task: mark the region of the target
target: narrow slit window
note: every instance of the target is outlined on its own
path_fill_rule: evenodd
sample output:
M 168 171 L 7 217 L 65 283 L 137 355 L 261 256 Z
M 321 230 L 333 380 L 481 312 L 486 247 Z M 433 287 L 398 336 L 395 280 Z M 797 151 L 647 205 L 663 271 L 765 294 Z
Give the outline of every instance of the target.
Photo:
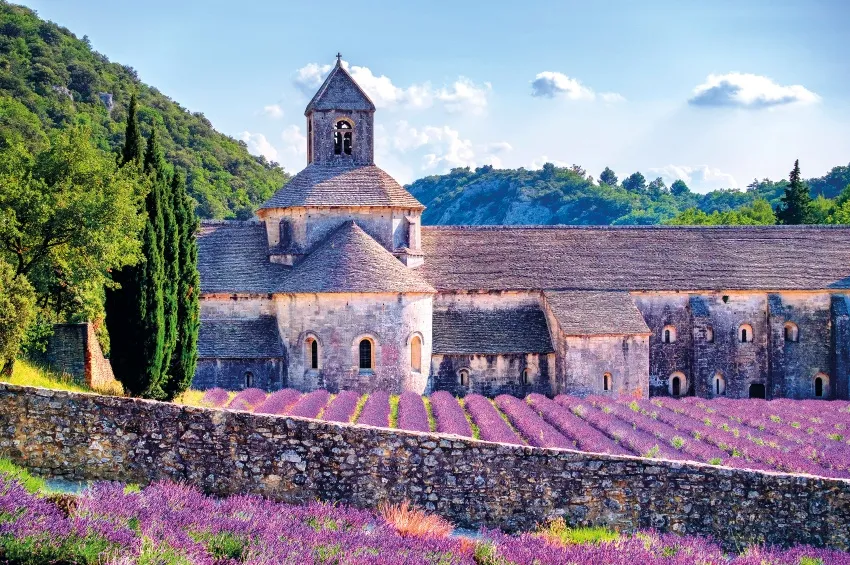
M 373 343 L 368 339 L 362 339 L 359 344 L 359 368 L 362 370 L 369 370 L 373 369 Z
M 252 372 L 248 370 L 245 374 L 245 388 L 250 388 L 253 386 L 254 382 L 254 376 Z
M 468 387 L 470 382 L 469 374 L 469 370 L 465 369 L 462 369 L 458 372 L 459 384 L 464 387 Z
M 410 351 L 411 353 L 411 369 L 415 372 L 421 372 L 422 360 L 422 342 L 420 336 L 414 336 L 411 341 Z
M 319 368 L 319 347 L 317 339 L 311 339 L 309 342 L 310 366 L 311 369 L 316 370 Z
M 610 373 L 605 373 L 603 376 L 603 390 L 606 391 L 610 391 L 612 388 L 612 377 Z

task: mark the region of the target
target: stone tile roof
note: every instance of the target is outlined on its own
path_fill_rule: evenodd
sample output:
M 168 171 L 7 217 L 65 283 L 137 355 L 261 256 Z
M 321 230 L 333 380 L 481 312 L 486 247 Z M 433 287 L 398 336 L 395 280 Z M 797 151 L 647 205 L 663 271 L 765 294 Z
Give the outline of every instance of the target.
M 283 358 L 284 354 L 275 317 L 270 316 L 265 316 L 255 319 L 201 319 L 198 340 L 198 352 L 199 358 L 227 358 L 236 359 L 259 358 Z
M 343 109 L 350 110 L 375 111 L 375 105 L 368 96 L 341 65 L 337 64 L 329 74 L 322 85 L 308 104 L 305 110 L 305 115 L 315 110 L 326 110 Z
M 487 289 L 669 290 L 850 289 L 850 228 L 826 226 L 653 227 L 422 227 L 422 242 L 425 258 L 424 265 L 418 268 L 424 278 L 440 290 Z
M 405 292 L 434 293 L 435 289 L 413 270 L 407 267 L 351 220 L 335 231 L 296 265 L 278 287 L 276 291 L 289 293 L 350 292 Z
M 620 335 L 649 334 L 650 330 L 630 294 L 625 292 L 581 291 L 544 291 L 544 297 L 563 334 L 570 336 L 579 335 Z
M 522 353 L 549 353 L 554 351 L 544 313 L 536 305 L 523 307 L 500 309 L 438 309 L 433 312 L 433 353 L 438 354 L 499 354 Z
M 410 209 L 424 209 L 423 205 L 387 173 L 375 165 L 337 164 L 321 164 L 311 163 L 297 174 L 282 188 L 275 193 L 260 209 L 296 207 L 366 206 L 371 207 L 398 207 Z
M 259 222 L 223 221 L 202 221 L 197 237 L 198 245 L 198 261 L 202 293 L 270 293 L 285 275 L 289 268 L 269 262 L 267 238 L 264 224 Z

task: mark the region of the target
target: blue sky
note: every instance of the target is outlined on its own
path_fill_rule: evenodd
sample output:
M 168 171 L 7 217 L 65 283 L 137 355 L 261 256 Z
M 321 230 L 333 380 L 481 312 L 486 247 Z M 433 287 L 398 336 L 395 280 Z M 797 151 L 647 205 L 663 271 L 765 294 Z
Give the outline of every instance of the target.
M 245 140 L 253 152 L 262 153 L 296 173 L 306 162 L 303 109 L 337 51 L 378 106 L 376 162 L 403 182 L 459 166 L 539 167 L 546 161 L 583 166 L 596 177 L 608 165 L 622 178 L 639 169 L 646 177 L 683 178 L 696 190 L 746 185 L 754 177 L 784 178 L 798 157 L 805 176 L 821 176 L 832 166 L 850 163 L 850 42 L 845 38 L 850 5 L 846 0 L 756 1 L 537 2 L 391 1 L 315 2 L 184 0 L 131 2 L 110 0 L 23 0 L 24 4 L 81 36 L 88 35 L 94 48 L 115 61 L 135 67 L 140 77 L 192 111 L 202 111 L 220 131 Z

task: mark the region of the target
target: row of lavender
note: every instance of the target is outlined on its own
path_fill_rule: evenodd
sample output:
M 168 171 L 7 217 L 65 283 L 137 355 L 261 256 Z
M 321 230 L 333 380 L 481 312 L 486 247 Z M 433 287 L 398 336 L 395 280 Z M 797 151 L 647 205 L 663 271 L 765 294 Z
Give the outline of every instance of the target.
M 230 564 L 269 565 L 273 563 L 416 565 L 478 565 L 498 563 L 508 565 L 548 565 L 576 563 L 696 565 L 700 564 L 759 565 L 799 565 L 803 563 L 850 565 L 850 554 L 801 546 L 787 550 L 751 548 L 741 555 L 726 556 L 717 545 L 704 539 L 646 532 L 631 536 L 616 536 L 597 544 L 565 544 L 543 533 L 514 537 L 486 530 L 477 539 L 450 537 L 432 530 L 405 528 L 377 514 L 348 507 L 314 503 L 303 506 L 292 506 L 253 496 L 233 496 L 219 501 L 183 485 L 156 483 L 136 493 L 117 483 L 97 483 L 69 504 L 61 506 L 26 490 L 20 482 L 0 474 L 0 561 L 12 563 L 63 563 L 123 565 L 138 563 L 217 565 Z
M 591 452 L 693 461 L 748 469 L 781 471 L 844 478 L 850 477 L 850 402 L 823 401 L 699 399 L 695 398 L 617 399 L 606 396 L 579 397 L 558 396 L 554 400 L 534 393 L 523 400 L 506 394 L 491 400 L 477 394 L 458 399 L 446 392 L 437 392 L 428 397 L 406 392 L 395 398 L 381 391 L 367 396 L 348 391 L 333 395 L 323 390 L 303 394 L 290 388 L 267 395 L 258 389 L 246 389 L 233 397 L 219 388 L 206 392 L 203 403 L 211 406 L 320 419 L 425 432 L 437 432 L 505 443 L 572 449 Z

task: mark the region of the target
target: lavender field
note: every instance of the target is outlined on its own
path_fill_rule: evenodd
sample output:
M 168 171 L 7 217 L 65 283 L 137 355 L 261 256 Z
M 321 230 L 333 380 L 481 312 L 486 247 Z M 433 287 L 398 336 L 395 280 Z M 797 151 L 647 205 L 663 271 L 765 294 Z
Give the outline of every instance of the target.
M 605 531 L 574 531 L 557 522 L 535 532 L 514 537 L 493 531 L 483 531 L 473 538 L 448 534 L 452 527 L 431 530 L 398 522 L 389 511 L 375 513 L 348 507 L 316 503 L 300 506 L 288 505 L 253 496 L 232 496 L 226 499 L 213 499 L 187 486 L 157 482 L 140 491 L 118 483 L 97 483 L 76 497 L 48 495 L 30 489 L 14 477 L 0 472 L 0 562 L 17 564 L 154 565 L 269 565 L 273 564 L 350 565 L 358 564 L 503 565 L 538 565 L 573 564 L 648 565 L 850 565 L 850 554 L 804 546 L 785 550 L 753 547 L 738 555 L 725 555 L 717 545 L 705 539 L 647 532 L 627 536 Z M 420 526 L 441 519 L 418 512 Z
M 304 394 L 288 389 L 269 394 L 251 388 L 232 395 L 218 388 L 205 392 L 202 403 L 208 406 L 409 430 L 453 434 L 482 440 L 531 446 L 697 462 L 747 469 L 810 474 L 827 477 L 850 478 L 850 402 L 813 400 L 748 400 L 684 398 L 616 399 L 607 396 L 575 397 L 561 395 L 553 399 L 534 393 L 523 399 L 503 395 L 492 400 L 473 394 L 459 400 L 444 391 L 425 398 L 408 392 L 396 398 L 382 391 L 369 396 L 348 392 L 333 395 L 324 390 Z

